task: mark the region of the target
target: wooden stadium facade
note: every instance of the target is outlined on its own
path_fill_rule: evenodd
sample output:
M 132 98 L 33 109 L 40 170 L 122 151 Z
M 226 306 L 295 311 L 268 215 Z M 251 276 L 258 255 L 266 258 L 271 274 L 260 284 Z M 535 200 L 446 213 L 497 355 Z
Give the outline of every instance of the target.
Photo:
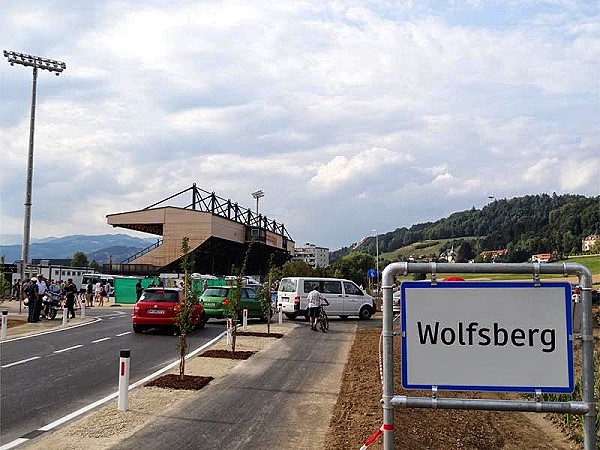
M 107 215 L 108 225 L 156 235 L 157 242 L 123 261 L 104 266 L 102 270 L 113 274 L 134 275 L 155 275 L 159 273 L 180 273 L 181 246 L 183 237 L 188 236 L 193 262 L 193 272 L 217 275 L 231 275 L 235 268 L 241 268 L 248 249 L 247 274 L 265 275 L 270 261 L 279 265 L 291 258 L 294 252 L 294 242 L 289 235 L 284 225 L 220 197 L 198 188 L 195 183 L 191 187 L 140 210 Z M 191 194 L 191 203 L 183 206 L 170 206 L 165 203 L 180 198 L 186 194 Z

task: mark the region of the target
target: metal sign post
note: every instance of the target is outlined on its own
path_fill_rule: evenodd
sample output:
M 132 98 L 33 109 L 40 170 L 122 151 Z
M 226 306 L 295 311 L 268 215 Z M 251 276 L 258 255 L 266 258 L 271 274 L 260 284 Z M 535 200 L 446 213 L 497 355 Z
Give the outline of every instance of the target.
M 394 407 L 573 413 L 584 416 L 584 450 L 596 449 L 595 423 L 597 414 L 594 394 L 593 332 L 591 288 L 592 278 L 588 268 L 579 264 L 513 264 L 505 263 L 483 264 L 391 263 L 383 271 L 383 420 L 384 450 L 392 450 L 394 446 Z M 408 388 L 431 389 L 432 397 L 423 398 L 394 395 L 393 352 L 393 316 L 392 293 L 395 276 L 410 273 L 431 273 L 431 282 L 403 283 L 402 334 L 403 385 Z M 530 274 L 534 279 L 529 283 L 437 283 L 437 273 L 485 273 Z M 582 341 L 582 401 L 560 402 L 542 402 L 542 394 L 546 392 L 571 392 L 573 388 L 572 342 L 576 337 Z M 439 398 L 437 389 L 532 392 L 536 395 L 533 401 Z M 570 297 L 570 286 L 566 283 L 541 283 L 539 274 L 578 275 L 581 292 L 581 336 L 573 335 Z M 526 372 L 517 367 L 495 366 L 493 375 L 488 363 L 499 356 L 525 365 Z M 474 369 L 465 363 L 482 357 L 488 362 Z M 449 364 L 458 358 L 459 363 Z M 462 374 L 461 369 L 470 372 Z

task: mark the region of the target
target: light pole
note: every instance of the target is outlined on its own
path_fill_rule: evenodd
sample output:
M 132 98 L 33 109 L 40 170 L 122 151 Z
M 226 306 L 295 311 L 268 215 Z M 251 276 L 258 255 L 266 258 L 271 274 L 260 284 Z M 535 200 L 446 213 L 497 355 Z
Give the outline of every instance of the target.
M 54 73 L 58 76 L 67 67 L 64 62 L 16 52 L 4 50 L 3 53 L 12 67 L 17 64 L 33 68 L 33 75 L 30 126 L 29 139 L 29 146 L 27 172 L 24 218 L 24 226 L 21 263 L 20 270 L 21 283 L 24 280 L 25 268 L 28 263 L 29 255 L 30 228 L 31 220 L 33 161 L 34 133 L 36 97 L 37 73 L 38 69 L 47 70 Z M 19 301 L 19 312 L 21 312 L 21 298 Z
M 376 234 L 376 270 L 377 280 L 376 289 L 378 293 L 379 291 L 379 255 L 378 238 L 378 234 L 377 229 L 373 229 L 372 231 Z
M 254 192 L 253 191 L 252 195 L 256 200 L 256 214 L 258 217 L 259 206 L 258 208 L 259 202 L 259 198 L 263 197 L 265 195 L 263 191 L 262 190 L 259 190 Z

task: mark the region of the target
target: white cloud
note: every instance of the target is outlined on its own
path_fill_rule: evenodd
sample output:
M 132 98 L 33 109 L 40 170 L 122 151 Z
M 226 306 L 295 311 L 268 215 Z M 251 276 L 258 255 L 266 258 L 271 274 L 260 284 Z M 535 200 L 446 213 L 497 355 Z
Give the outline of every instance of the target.
M 261 203 L 268 215 L 285 223 L 294 239 L 335 248 L 355 241 L 376 226 L 381 231 L 441 217 L 451 211 L 484 205 L 489 194 L 498 198 L 544 192 L 598 194 L 599 143 L 597 62 L 600 58 L 600 7 L 586 2 L 540 2 L 523 10 L 523 2 L 326 2 L 223 2 L 89 1 L 84 9 L 68 4 L 24 0 L 6 5 L 0 21 L 0 35 L 6 47 L 66 61 L 68 70 L 57 78 L 41 71 L 38 81 L 32 234 L 36 236 L 106 232 L 106 214 L 147 206 L 197 182 L 200 187 L 252 207 L 250 192 L 260 188 L 267 192 Z M 4 232 L 21 233 L 31 85 L 30 69 L 3 64 L 0 139 L 3 155 L 1 219 Z

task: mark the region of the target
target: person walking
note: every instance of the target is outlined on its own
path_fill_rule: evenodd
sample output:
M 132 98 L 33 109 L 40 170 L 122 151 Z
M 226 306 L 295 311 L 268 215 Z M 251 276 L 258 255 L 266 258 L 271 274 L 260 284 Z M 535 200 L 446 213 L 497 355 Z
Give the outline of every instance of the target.
M 318 317 L 322 304 L 329 305 L 329 303 L 326 298 L 319 293 L 317 284 L 307 297 L 309 312 L 309 317 L 311 328 L 311 330 L 317 331 L 316 324 L 316 318 Z
M 94 286 L 91 280 L 89 280 L 86 286 L 85 291 L 85 295 L 86 305 L 89 307 L 93 307 L 94 287 Z
M 100 281 L 98 281 L 95 283 L 94 290 L 94 301 L 98 303 L 100 303 L 100 295 L 101 285 Z
M 107 290 L 106 286 L 104 282 L 102 282 L 100 287 L 99 298 L 99 306 L 104 306 L 104 301 L 107 296 Z
M 135 286 L 136 294 L 136 301 L 139 300 L 143 292 L 142 281 L 141 279 L 138 279 L 138 281 Z
M 77 292 L 77 288 L 73 282 L 72 278 L 69 278 L 64 288 L 65 296 L 66 300 L 67 316 L 71 315 L 70 316 L 71 318 L 75 318 L 75 312 L 74 308 L 75 300 L 75 296 Z

